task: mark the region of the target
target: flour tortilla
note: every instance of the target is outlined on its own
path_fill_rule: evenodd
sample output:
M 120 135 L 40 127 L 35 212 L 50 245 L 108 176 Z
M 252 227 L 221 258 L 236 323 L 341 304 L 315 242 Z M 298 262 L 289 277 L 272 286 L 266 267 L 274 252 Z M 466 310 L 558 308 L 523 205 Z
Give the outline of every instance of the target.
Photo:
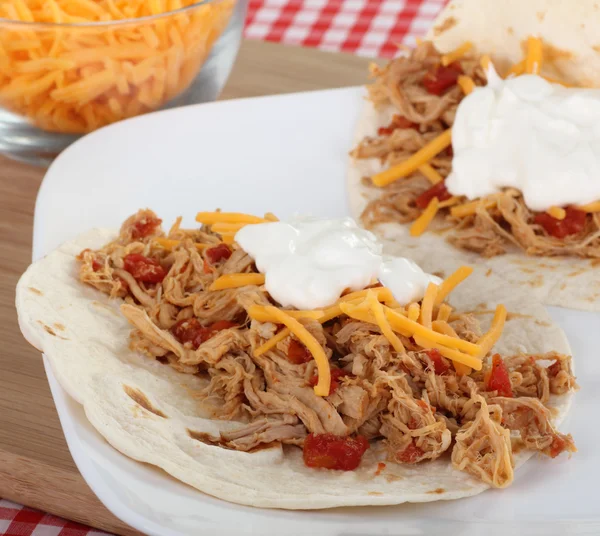
M 93 230 L 66 244 L 29 268 L 17 284 L 16 303 L 21 329 L 28 341 L 47 356 L 62 387 L 83 406 L 88 420 L 110 444 L 127 456 L 162 469 L 174 477 L 206 493 L 228 501 L 252 506 L 292 509 L 309 509 L 364 505 L 380 505 L 453 499 L 475 495 L 485 490 L 487 485 L 451 467 L 449 458 L 412 466 L 389 463 L 380 475 L 375 476 L 377 462 L 384 460 L 384 453 L 370 447 L 358 471 L 344 472 L 308 469 L 303 465 L 301 450 L 294 447 L 278 447 L 247 453 L 228 450 L 193 439 L 188 431 L 213 435 L 237 427 L 239 423 L 211 420 L 192 395 L 205 384 L 199 377 L 179 373 L 164 365 L 128 350 L 128 338 L 131 327 L 119 311 L 119 302 L 79 282 L 76 255 L 84 248 L 99 248 L 117 235 L 115 231 Z M 571 353 L 564 333 L 554 324 L 544 308 L 523 291 L 481 271 L 477 271 L 453 293 L 452 303 L 461 310 L 489 310 L 501 301 L 512 311 L 527 315 L 509 320 L 497 350 L 505 355 L 520 352 L 540 353 L 552 350 Z M 557 411 L 557 422 L 562 421 L 570 406 L 572 394 L 552 399 Z M 516 464 L 521 466 L 532 454 L 522 450 L 515 457 Z M 456 267 L 452 262 L 438 262 L 436 268 L 448 273 Z M 481 316 L 485 329 L 489 324 L 491 314 Z
M 452 0 L 437 18 L 427 36 L 441 52 L 450 52 L 467 41 L 473 42 L 475 52 L 489 54 L 502 71 L 523 59 L 523 45 L 529 36 L 539 36 L 546 45 L 544 52 L 544 73 L 579 86 L 600 86 L 600 35 L 598 31 L 600 24 L 600 1 L 592 0 Z
M 476 53 L 491 55 L 500 72 L 523 58 L 522 44 L 531 34 L 540 36 L 546 44 L 544 74 L 580 85 L 600 86 L 600 36 L 597 31 L 600 26 L 600 2 L 592 0 L 580 0 L 573 2 L 562 0 L 453 0 L 439 15 L 428 35 L 440 52 L 449 52 L 467 41 L 472 42 Z M 527 255 L 515 247 L 506 254 L 487 260 L 477 254 L 460 250 L 447 243 L 443 235 L 428 232 L 417 238 L 409 236 L 409 225 L 386 224 L 375 228 L 376 232 L 406 247 L 405 255 L 419 262 L 427 259 L 434 250 L 436 260 L 445 255 L 467 264 L 482 263 L 513 284 L 525 287 L 537 299 L 547 304 L 589 311 L 600 311 L 600 265 L 597 260 L 568 257 L 535 257 Z M 377 160 L 350 160 L 347 181 L 352 215 L 358 220 L 368 201 L 379 196 L 383 191 L 362 184 L 360 178 L 374 174 L 382 168 Z M 377 111 L 365 96 L 365 104 L 355 132 L 354 147 L 366 136 L 375 136 L 379 127 L 389 125 L 395 109 L 390 105 Z

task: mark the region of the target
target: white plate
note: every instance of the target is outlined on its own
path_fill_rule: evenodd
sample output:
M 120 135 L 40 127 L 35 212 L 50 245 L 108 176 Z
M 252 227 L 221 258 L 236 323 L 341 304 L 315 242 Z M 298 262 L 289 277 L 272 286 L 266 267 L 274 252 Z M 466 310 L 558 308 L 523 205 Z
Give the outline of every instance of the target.
M 353 128 L 363 98 L 360 88 L 353 88 L 207 104 L 161 112 L 122 122 L 85 137 L 62 154 L 50 168 L 41 187 L 35 213 L 33 258 L 39 258 L 64 241 L 93 226 L 118 226 L 123 219 L 144 205 L 152 208 L 168 222 L 181 213 L 191 223 L 196 211 L 217 208 L 257 213 L 273 210 L 283 218 L 298 213 L 326 216 L 347 215 L 344 174 Z M 505 491 L 489 491 L 472 499 L 423 505 L 302 512 L 263 510 L 237 506 L 208 497 L 147 466 L 132 461 L 111 448 L 87 422 L 81 409 L 59 386 L 46 362 L 46 370 L 68 444 L 79 470 L 98 497 L 116 516 L 144 533 L 163 536 L 201 534 L 315 535 L 444 534 L 599 534 L 600 524 L 597 489 L 600 482 L 600 438 L 597 412 L 600 408 L 600 363 L 597 338 L 600 315 L 555 309 L 550 312 L 567 332 L 577 360 L 577 371 L 582 389 L 563 428 L 574 435 L 579 451 L 572 459 L 535 459 L 518 471 L 514 485 Z

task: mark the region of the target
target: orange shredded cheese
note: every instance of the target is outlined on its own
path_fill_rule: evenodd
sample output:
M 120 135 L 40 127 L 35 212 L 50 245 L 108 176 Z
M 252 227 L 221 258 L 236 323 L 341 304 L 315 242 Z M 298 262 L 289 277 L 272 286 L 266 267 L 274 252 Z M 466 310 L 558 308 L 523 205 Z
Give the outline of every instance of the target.
M 489 353 L 502 334 L 507 315 L 507 311 L 504 305 L 499 304 L 496 308 L 494 316 L 489 330 L 477 341 L 477 345 L 479 346 L 480 350 L 478 357 L 483 358 Z
M 213 282 L 209 288 L 209 290 L 213 291 L 226 289 L 237 288 L 249 285 L 263 285 L 265 282 L 265 274 L 245 273 L 239 273 L 237 274 L 226 274 L 221 276 Z
M 375 287 L 375 288 L 358 291 L 351 292 L 339 298 L 338 303 L 346 302 L 355 300 L 359 298 L 366 298 L 369 292 L 373 292 L 377 298 L 377 299 L 386 303 L 389 305 L 389 302 L 395 302 L 393 295 L 389 288 L 383 287 Z
M 234 243 L 235 241 L 235 233 L 220 233 L 221 235 L 221 240 L 226 244 L 230 245 Z
M 246 224 L 250 223 L 255 224 L 269 222 L 266 219 L 251 215 L 241 213 L 219 212 L 199 212 L 196 216 L 196 221 L 203 224 L 212 225 L 219 223 L 242 224 L 240 223 Z
M 247 225 L 250 225 L 247 223 L 227 223 L 223 222 L 221 223 L 216 223 L 211 226 L 211 231 L 221 234 L 222 233 L 235 233 Z
M 525 72 L 531 74 L 539 74 L 541 70 L 543 52 L 543 48 L 541 39 L 532 36 L 527 39 L 527 54 L 525 60 Z
M 448 321 L 452 312 L 452 307 L 445 303 L 441 303 L 439 306 L 438 313 L 436 319 L 436 320 L 441 321 Z M 440 295 L 441 289 L 441 285 L 438 291 L 438 296 Z
M 490 56 L 486 54 L 487 55 L 482 55 L 480 59 L 480 65 L 486 72 L 492 62 Z
M 436 332 L 444 334 L 452 337 L 459 338 L 459 337 L 455 330 L 444 320 L 437 319 L 432 323 L 432 327 Z M 452 363 L 456 372 L 459 376 L 464 375 L 469 375 L 471 372 L 471 367 L 470 367 L 459 362 L 453 360 Z
M 551 206 L 546 212 L 555 219 L 562 220 L 566 217 L 566 210 L 561 207 L 555 206 Z
M 441 283 L 435 301 L 435 305 L 440 305 L 453 289 L 473 273 L 473 268 L 469 266 L 461 266 Z
M 598 202 L 595 202 L 584 205 L 577 207 L 578 209 L 589 213 L 600 212 L 600 201 L 596 201 Z
M 323 348 L 311 333 L 296 319 L 292 317 L 285 312 L 273 306 L 266 306 L 265 309 L 270 316 L 270 321 L 276 323 L 285 325 L 290 331 L 308 350 L 312 355 L 317 365 L 318 377 L 318 382 L 314 389 L 315 394 L 319 396 L 328 396 L 329 394 L 331 379 L 331 373 L 328 359 Z
M 457 80 L 458 85 L 460 86 L 462 90 L 465 95 L 469 95 L 476 87 L 475 83 L 471 77 L 463 75 L 460 75 Z
M 164 249 L 168 251 L 171 251 L 180 245 L 183 242 L 180 240 L 175 240 L 159 237 L 158 237 L 153 240 Z M 194 245 L 198 251 L 202 251 L 208 247 L 208 244 L 198 243 L 194 243 Z
M 472 42 L 466 41 L 456 49 L 450 53 L 446 54 L 441 57 L 441 62 L 443 66 L 447 66 L 456 61 L 462 58 L 473 46 Z
M 420 313 L 420 304 L 416 302 L 412 302 L 408 307 L 407 314 L 408 318 L 412 321 L 416 321 L 419 319 Z
M 418 170 L 433 184 L 437 184 L 443 180 L 443 176 L 434 168 L 430 164 L 426 163 L 418 167 Z
M 425 336 L 419 335 L 414 335 L 415 342 L 424 348 L 434 348 L 438 350 L 442 356 L 446 357 L 465 366 L 467 366 L 476 370 L 481 370 L 482 366 L 482 363 L 480 359 L 454 349 L 448 347 Z M 457 339 L 455 340 L 459 341 L 462 339 Z
M 251 319 L 261 322 L 270 322 L 272 317 L 271 313 L 267 311 L 266 306 L 253 305 L 246 311 Z M 288 315 L 295 319 L 304 318 L 308 318 L 318 320 L 323 316 L 323 310 L 282 310 Z
M 428 162 L 451 144 L 451 129 L 448 129 L 432 140 L 406 160 L 386 170 L 377 174 L 372 177 L 373 184 L 379 187 L 385 186 L 401 178 L 408 176 L 424 164 Z
M 420 324 L 428 328 L 431 328 L 432 320 L 433 308 L 436 298 L 438 291 L 438 286 L 434 283 L 429 283 L 424 296 L 421 302 L 420 315 Z
M 374 293 L 370 292 L 367 296 L 366 300 L 370 307 L 375 320 L 382 333 L 388 340 L 396 352 L 401 353 L 405 353 L 405 348 L 401 341 L 393 331 L 387 319 L 382 305 L 378 300 Z
M 475 214 L 477 208 L 481 205 L 483 208 L 488 209 L 493 207 L 497 204 L 495 199 L 479 199 L 477 200 L 460 205 L 452 207 L 450 212 L 453 217 L 460 218 Z
M 439 202 L 437 197 L 431 198 L 431 200 L 425 210 L 421 214 L 413 223 L 410 228 L 410 235 L 416 237 L 422 235 L 435 217 L 439 209 Z
M 265 353 L 273 348 L 280 342 L 287 338 L 291 333 L 288 328 L 284 328 L 270 339 L 260 346 L 254 351 L 254 355 L 257 357 Z
M 27 23 L 47 23 L 47 26 L 29 27 L 25 24 L 3 24 L 0 33 L 0 106 L 24 117 L 37 126 L 47 131 L 76 134 L 85 133 L 116 121 L 160 108 L 189 88 L 205 61 L 215 41 L 226 27 L 235 6 L 235 0 L 205 3 L 175 14 L 165 15 L 169 11 L 192 6 L 197 0 L 15 0 L 0 2 L 0 18 Z M 164 17 L 148 18 L 164 13 Z M 127 23 L 125 19 L 140 19 Z M 76 24 L 89 24 L 83 28 Z
M 264 219 L 272 222 L 278 222 L 279 220 L 279 218 L 274 214 L 270 212 L 266 212 L 264 216 Z

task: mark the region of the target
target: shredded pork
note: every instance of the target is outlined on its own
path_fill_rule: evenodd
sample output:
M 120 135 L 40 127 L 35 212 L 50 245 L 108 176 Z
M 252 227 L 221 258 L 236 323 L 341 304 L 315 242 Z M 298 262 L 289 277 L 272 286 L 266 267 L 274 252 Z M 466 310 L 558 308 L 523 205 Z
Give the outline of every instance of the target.
M 455 80 L 439 91 L 427 83 L 427 79 L 436 78 L 436 70 L 440 68 L 441 56 L 429 42 L 424 42 L 410 52 L 393 60 L 386 67 L 372 67 L 373 83 L 368 86 L 370 100 L 377 109 L 392 108 L 401 122 L 393 121 L 377 135 L 364 138 L 350 154 L 357 160 L 375 159 L 386 169 L 409 158 L 431 140 L 453 125 L 456 109 L 465 95 Z M 536 213 L 526 207 L 520 192 L 508 191 L 483 198 L 474 214 L 464 217 L 452 217 L 449 206 L 441 210 L 433 228 L 448 231 L 445 238 L 456 247 L 477 253 L 484 257 L 501 255 L 515 248 L 533 256 L 571 256 L 585 258 L 600 258 L 600 214 L 590 214 L 585 217 L 585 225 L 568 236 L 555 236 L 535 221 Z M 424 209 L 415 203 L 418 197 L 432 187 L 431 183 L 419 170 L 411 175 L 375 190 L 379 195 L 367 205 L 362 215 L 362 222 L 369 228 L 384 222 L 408 223 L 419 217 Z M 485 85 L 486 78 L 477 57 L 466 55 L 452 65 L 463 74 L 472 78 L 476 85 Z M 451 172 L 452 152 L 447 149 L 436 156 L 429 164 L 444 178 Z M 363 183 L 368 187 L 374 187 L 370 177 L 363 177 Z M 456 204 L 469 202 L 467 198 L 459 198 Z
M 192 437 L 228 448 L 247 451 L 277 443 L 302 446 L 308 434 L 361 435 L 373 442 L 383 442 L 389 461 L 414 465 L 436 459 L 450 451 L 453 466 L 474 475 L 493 486 L 504 487 L 514 478 L 510 430 L 521 437 L 527 447 L 551 456 L 564 450 L 574 451 L 573 440 L 552 428 L 549 398 L 576 388 L 570 357 L 558 354 L 506 356 L 504 360 L 514 398 L 499 396 L 497 391 L 487 388 L 488 363 L 482 371 L 458 376 L 450 361 L 418 346 L 413 339 L 397 334 L 406 350 L 398 354 L 377 326 L 342 315 L 323 324 L 307 317 L 299 319 L 324 350 L 336 379 L 328 397 L 317 396 L 313 389 L 316 367 L 309 353 L 307 359 L 293 360 L 291 351 L 299 342 L 288 336 L 266 352 L 256 351 L 282 327 L 249 319 L 247 310 L 254 305 L 269 305 L 274 303 L 262 285 L 211 291 L 209 287 L 221 274 L 257 272 L 251 258 L 235 245 L 224 249 L 229 255 L 215 260 L 208 247 L 200 251 L 196 244 L 221 245 L 215 235 L 205 229 L 182 230 L 177 223 L 166 237 L 155 214 L 144 210 L 126 221 L 119 237 L 98 251 L 86 250 L 79 255 L 81 280 L 110 296 L 122 299 L 121 311 L 132 326 L 129 347 L 180 372 L 200 375 L 208 381 L 205 388 L 194 395 L 216 418 L 241 422 L 240 427 L 213 437 L 191 432 Z M 462 340 L 476 341 L 481 334 L 476 316 L 455 313 L 449 323 Z M 151 280 L 131 264 L 133 259 L 151 266 Z M 445 100 L 425 108 L 416 107 L 412 114 L 432 114 Z M 180 241 L 168 249 L 156 242 L 156 237 Z M 148 228 L 147 221 L 158 222 Z

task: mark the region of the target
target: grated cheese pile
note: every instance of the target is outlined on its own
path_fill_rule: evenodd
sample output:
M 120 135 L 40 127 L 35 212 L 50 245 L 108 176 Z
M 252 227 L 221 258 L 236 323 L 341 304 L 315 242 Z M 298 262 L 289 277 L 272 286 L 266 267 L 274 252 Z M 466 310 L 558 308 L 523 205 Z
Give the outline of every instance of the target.
M 187 89 L 198 73 L 213 45 L 228 23 L 236 0 L 223 0 L 195 7 L 182 13 L 169 14 L 168 12 L 193 5 L 196 0 L 0 0 L 0 18 L 25 23 L 19 24 L 0 20 L 0 106 L 25 117 L 36 126 L 48 131 L 63 133 L 85 133 L 119 120 L 157 109 Z M 116 24 L 121 21 L 163 14 L 163 17 Z M 28 25 L 33 22 L 62 24 L 55 26 Z

